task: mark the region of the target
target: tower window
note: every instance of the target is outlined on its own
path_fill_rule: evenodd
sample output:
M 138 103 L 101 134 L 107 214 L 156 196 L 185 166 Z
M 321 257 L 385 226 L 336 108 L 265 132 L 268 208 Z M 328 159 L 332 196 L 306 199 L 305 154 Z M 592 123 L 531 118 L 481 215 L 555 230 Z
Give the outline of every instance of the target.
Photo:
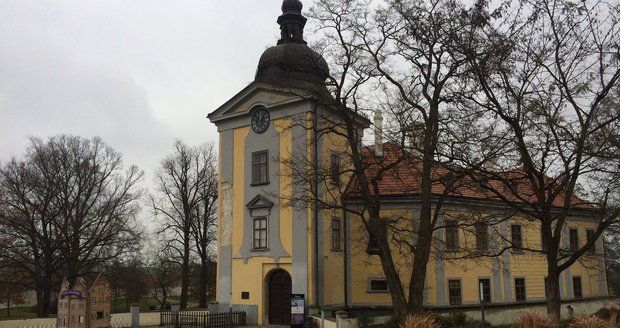
M 267 249 L 267 217 L 261 217 L 253 219 L 253 249 L 260 250 Z
M 264 150 L 266 151 L 261 151 L 252 153 L 252 185 L 258 185 L 265 184 L 269 183 L 268 174 L 268 151 Z

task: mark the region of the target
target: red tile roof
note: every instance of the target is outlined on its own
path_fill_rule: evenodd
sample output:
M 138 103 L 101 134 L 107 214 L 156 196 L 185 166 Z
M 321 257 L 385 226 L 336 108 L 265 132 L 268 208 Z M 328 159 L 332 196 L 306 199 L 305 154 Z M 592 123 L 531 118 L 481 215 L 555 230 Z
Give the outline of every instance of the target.
M 472 175 L 479 177 L 475 182 L 470 175 L 465 174 L 462 167 L 451 165 L 443 165 L 436 163 L 431 174 L 432 186 L 432 194 L 438 196 L 442 195 L 480 200 L 491 200 L 498 201 L 504 199 L 509 201 L 534 202 L 536 197 L 524 171 L 519 168 L 504 172 L 492 173 L 486 172 Z M 383 156 L 375 157 L 375 146 L 364 147 L 363 154 L 366 167 L 365 171 L 367 179 L 377 181 L 371 187 L 371 192 L 385 197 L 396 196 L 415 196 L 421 194 L 422 184 L 421 172 L 423 167 L 421 158 L 405 151 L 393 143 L 385 143 L 383 147 Z M 354 175 L 350 181 L 344 197 L 353 198 L 361 196 L 358 176 Z M 573 196 L 572 206 L 584 209 L 593 209 L 592 204 Z M 553 206 L 560 207 L 564 205 L 564 193 L 560 191 L 553 201 Z M 485 183 L 487 187 L 482 187 L 481 183 Z

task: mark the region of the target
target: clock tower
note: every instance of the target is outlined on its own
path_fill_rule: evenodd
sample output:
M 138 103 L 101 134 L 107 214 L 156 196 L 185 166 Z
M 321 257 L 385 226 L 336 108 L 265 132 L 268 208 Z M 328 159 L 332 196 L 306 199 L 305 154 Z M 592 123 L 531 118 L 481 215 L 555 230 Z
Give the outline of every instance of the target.
M 327 158 L 324 139 L 320 141 L 312 130 L 319 124 L 318 113 L 329 110 L 322 105 L 331 99 L 325 85 L 329 72 L 326 60 L 306 44 L 302 34 L 307 20 L 302 14 L 302 3 L 298 0 L 284 0 L 282 6 L 282 15 L 276 20 L 280 26 L 281 38 L 276 45 L 267 49 L 260 58 L 254 81 L 209 115 L 209 120 L 217 126 L 219 134 L 219 173 L 217 305 L 215 311 L 242 310 L 248 314 L 248 324 L 261 324 L 288 325 L 301 318 L 303 324 L 304 314 L 291 313 L 291 296 L 295 295 L 296 311 L 302 308 L 307 316 L 311 307 L 324 303 L 323 291 L 318 286 L 322 283 L 324 267 L 316 244 L 322 245 L 323 225 L 310 207 L 288 201 L 295 195 L 302 195 L 308 191 L 303 183 L 293 183 L 291 167 L 285 163 L 293 158 Z

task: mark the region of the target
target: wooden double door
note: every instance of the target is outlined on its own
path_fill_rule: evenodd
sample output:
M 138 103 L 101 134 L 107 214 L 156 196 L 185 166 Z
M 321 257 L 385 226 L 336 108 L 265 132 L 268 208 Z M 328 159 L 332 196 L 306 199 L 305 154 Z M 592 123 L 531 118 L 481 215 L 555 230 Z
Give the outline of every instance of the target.
M 276 325 L 291 325 L 291 297 L 292 291 L 291 278 L 287 271 L 283 270 L 276 270 L 270 275 L 268 283 L 268 310 L 269 324 Z

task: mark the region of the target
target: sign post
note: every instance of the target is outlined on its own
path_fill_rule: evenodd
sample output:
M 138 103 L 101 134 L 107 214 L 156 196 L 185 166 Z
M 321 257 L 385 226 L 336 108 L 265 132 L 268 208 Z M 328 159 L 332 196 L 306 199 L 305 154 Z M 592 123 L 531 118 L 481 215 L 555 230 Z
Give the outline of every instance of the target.
M 298 328 L 303 328 L 305 324 L 305 294 L 291 294 L 291 327 Z

